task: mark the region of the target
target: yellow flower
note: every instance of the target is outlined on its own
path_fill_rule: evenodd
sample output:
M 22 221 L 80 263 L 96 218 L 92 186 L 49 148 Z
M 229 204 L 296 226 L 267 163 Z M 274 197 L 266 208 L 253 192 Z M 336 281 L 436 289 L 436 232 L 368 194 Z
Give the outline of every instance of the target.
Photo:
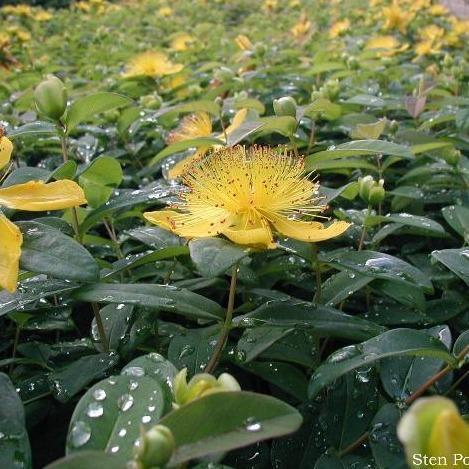
M 171 41 L 171 49 L 175 51 L 184 51 L 188 49 L 190 45 L 194 42 L 194 38 L 188 34 L 186 33 L 180 33 L 176 35 L 175 35 Z
M 263 6 L 262 7 L 264 11 L 269 12 L 273 12 L 278 6 L 278 0 L 264 0 Z
M 240 49 L 244 51 L 248 51 L 253 49 L 253 45 L 249 38 L 245 35 L 241 34 L 235 38 L 235 42 Z
M 176 73 L 183 69 L 183 64 L 174 64 L 163 52 L 154 52 L 150 51 L 138 55 L 132 59 L 124 76 L 130 77 L 143 75 L 155 77 L 159 77 Z
M 445 34 L 445 30 L 439 26 L 433 25 L 428 25 L 421 31 L 420 36 L 421 40 L 415 45 L 415 51 L 417 58 L 425 55 L 429 55 L 437 53 L 442 49 L 443 45 L 443 39 Z
M 376 36 L 369 39 L 365 46 L 365 49 L 372 50 L 376 50 L 378 56 L 385 57 L 389 57 L 408 48 L 407 44 L 400 46 L 399 41 L 395 37 L 391 36 Z
M 401 9 L 397 1 L 393 1 L 392 5 L 388 7 L 383 8 L 382 12 L 385 19 L 384 29 L 389 30 L 396 29 L 400 31 L 401 33 L 405 33 L 408 25 L 412 20 L 414 16 L 414 13 Z
M 349 19 L 345 19 L 345 20 L 334 23 L 331 27 L 329 31 L 329 37 L 331 38 L 335 38 L 341 35 L 345 32 L 350 28 L 350 23 Z
M 31 38 L 31 34 L 28 32 L 23 30 L 16 26 L 11 26 L 7 28 L 7 32 L 16 37 L 19 41 L 24 42 L 28 42 Z
M 175 143 L 180 141 L 203 137 L 209 137 L 212 133 L 212 125 L 210 117 L 207 113 L 200 113 L 186 117 L 176 131 L 170 134 L 168 139 L 168 143 Z M 198 148 L 196 152 L 173 166 L 168 173 L 168 177 L 172 179 L 178 178 L 187 172 L 194 162 L 202 158 L 210 149 L 217 150 L 223 147 L 220 145 L 215 145 L 211 146 L 202 146 Z M 225 130 L 225 132 L 214 136 L 219 139 L 224 139 L 225 134 L 228 137 L 244 122 L 248 114 L 248 108 L 243 108 L 236 113 L 231 124 Z
M 429 13 L 434 16 L 440 16 L 448 14 L 448 10 L 444 5 L 438 4 L 434 4 L 436 5 L 432 5 L 428 10 Z
M 91 5 L 88 3 L 84 1 L 80 1 L 73 4 L 73 6 L 79 10 L 85 12 L 89 12 L 91 9 Z
M 50 183 L 45 183 L 41 181 L 32 181 L 3 188 L 0 188 L 0 205 L 12 209 L 36 211 L 58 210 L 85 204 L 86 200 L 83 190 L 75 182 L 68 180 L 61 180 Z M 15 292 L 19 269 L 19 261 L 21 254 L 22 236 L 19 228 L 10 221 L 0 212 L 0 286 L 11 292 Z M 0 134 L 0 169 L 6 166 L 10 160 L 13 146 L 8 138 Z
M 307 16 L 305 12 L 302 12 L 299 21 L 292 27 L 290 31 L 293 36 L 298 42 L 302 42 L 307 39 L 312 27 L 312 23 L 309 21 Z
M 181 193 L 181 203 L 172 209 L 144 213 L 147 220 L 182 237 L 190 238 L 213 237 L 222 234 L 236 244 L 257 246 L 264 248 L 275 248 L 272 230 L 292 238 L 310 242 L 317 242 L 338 236 L 348 228 L 349 224 L 342 221 L 336 221 L 327 227 L 316 221 L 309 219 L 326 207 L 314 204 L 319 185 L 304 176 L 304 161 L 286 153 L 280 155 L 271 147 L 255 147 L 248 149 L 238 146 L 220 150 L 195 163 L 182 179 L 188 190 Z M 301 216 L 306 216 L 309 220 L 302 220 Z
M 161 7 L 157 12 L 159 16 L 164 17 L 168 17 L 172 15 L 173 11 L 170 7 L 166 6 L 165 7 Z
M 33 18 L 37 21 L 41 22 L 44 21 L 48 21 L 53 18 L 52 14 L 44 10 L 39 10 L 41 11 L 37 11 Z
M 20 4 L 18 5 L 10 5 L 3 7 L 1 11 L 4 13 L 9 14 L 21 16 L 32 16 L 33 12 L 32 8 L 28 5 Z
M 460 20 L 454 17 L 450 18 L 451 26 L 445 37 L 445 40 L 447 44 L 454 47 L 462 44 L 461 37 L 469 34 L 469 20 Z

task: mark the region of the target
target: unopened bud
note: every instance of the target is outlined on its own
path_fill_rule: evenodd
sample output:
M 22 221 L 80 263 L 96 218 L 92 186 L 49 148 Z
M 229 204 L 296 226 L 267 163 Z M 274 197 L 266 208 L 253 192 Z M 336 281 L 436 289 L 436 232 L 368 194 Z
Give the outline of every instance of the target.
M 139 467 L 147 468 L 156 467 L 162 467 L 166 465 L 171 458 L 175 450 L 176 445 L 174 437 L 170 429 L 163 425 L 157 425 L 146 431 L 142 430 L 142 433 L 134 449 L 134 457 Z
M 51 75 L 39 84 L 34 91 L 34 98 L 36 107 L 40 113 L 53 120 L 57 121 L 64 115 L 67 105 L 67 91 L 62 81 L 58 78 Z
M 273 104 L 274 111 L 277 116 L 290 116 L 296 118 L 296 111 L 297 105 L 295 100 L 291 97 L 282 97 L 278 99 L 274 99 Z

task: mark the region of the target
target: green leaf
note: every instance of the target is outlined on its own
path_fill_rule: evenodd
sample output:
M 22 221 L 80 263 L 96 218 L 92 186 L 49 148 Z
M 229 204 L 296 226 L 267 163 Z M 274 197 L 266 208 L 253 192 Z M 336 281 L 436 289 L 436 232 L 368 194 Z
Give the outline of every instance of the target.
M 31 451 L 27 432 L 25 426 L 25 417 L 23 405 L 13 384 L 7 375 L 0 373 L 0 395 L 2 396 L 0 406 L 0 467 L 7 469 L 32 469 L 32 464 Z
M 348 104 L 356 104 L 364 106 L 373 107 L 384 107 L 385 101 L 378 97 L 371 95 L 367 95 L 363 94 L 361 95 L 357 95 L 348 99 L 344 102 Z
M 294 300 L 286 300 L 282 301 L 269 301 L 255 310 L 245 315 L 236 317 L 233 322 L 237 327 L 252 327 L 266 324 L 271 326 L 286 327 L 295 327 L 310 328 L 319 335 L 344 338 L 355 340 L 363 340 L 381 334 L 385 328 L 363 319 L 348 315 L 332 308 Z
M 131 459 L 133 447 L 140 433 L 140 427 L 144 426 L 147 430 L 158 421 L 170 407 L 171 397 L 167 389 L 153 378 L 146 376 L 137 376 L 131 374 L 110 377 L 97 383 L 88 390 L 78 403 L 71 418 L 67 439 L 66 454 L 94 450 L 100 450 L 110 454 L 114 454 L 127 460 Z
M 153 379 L 166 386 L 167 386 L 169 392 L 171 390 L 173 381 L 178 371 L 172 363 L 161 355 L 155 352 L 153 352 L 137 358 L 128 363 L 121 371 L 121 375 L 133 376 L 137 377 L 146 376 Z
M 249 249 L 240 247 L 220 238 L 198 238 L 190 241 L 189 246 L 190 254 L 193 261 L 202 275 L 206 277 L 213 277 L 224 274 L 228 269 L 249 255 Z
M 363 123 L 358 123 L 352 131 L 350 136 L 354 139 L 378 139 L 384 130 L 386 126 L 386 119 L 381 119 L 376 122 L 367 124 Z
M 410 147 L 410 151 L 415 155 L 428 152 L 435 150 L 453 146 L 454 145 L 450 142 L 428 142 L 430 143 L 425 143 L 414 145 Z
M 242 367 L 243 368 L 275 386 L 299 400 L 301 402 L 306 400 L 307 380 L 305 374 L 296 367 L 282 362 L 262 361 L 243 364 Z
M 409 329 L 397 328 L 384 333 L 358 345 L 353 345 L 340 349 L 329 356 L 326 362 L 319 366 L 312 376 L 309 385 L 308 393 L 311 399 L 315 396 L 327 385 L 348 372 L 363 366 L 370 365 L 384 358 L 402 356 L 428 356 L 438 358 L 451 365 L 456 361 L 442 342 L 421 331 Z
M 100 113 L 131 104 L 132 100 L 125 96 L 116 93 L 108 92 L 98 92 L 93 94 L 76 99 L 69 107 L 66 115 L 65 122 L 67 129 L 67 134 L 76 127 L 76 126 Z
M 77 168 L 77 163 L 72 160 L 68 160 L 68 161 L 59 166 L 56 170 L 51 173 L 48 180 L 57 180 L 68 179 L 73 180 L 75 176 Z
M 405 456 L 402 446 L 397 437 L 396 428 L 401 416 L 399 409 L 393 404 L 385 404 L 380 409 L 373 420 L 369 438 L 371 450 L 373 454 L 374 460 L 377 465 L 377 469 L 405 469 L 408 467 L 405 461 Z
M 460 235 L 464 238 L 469 238 L 469 208 L 463 206 L 457 205 L 453 205 L 442 208 L 442 213 L 447 223 Z
M 117 365 L 118 361 L 118 356 L 112 353 L 104 353 L 100 354 L 87 356 L 81 358 L 62 369 L 54 372 L 49 375 L 49 379 L 54 397 L 61 402 L 66 402 L 79 392 L 92 381 L 103 377 L 105 372 Z
M 381 140 L 357 140 L 331 147 L 327 150 L 318 152 L 310 155 L 306 158 L 306 170 L 314 163 L 321 161 L 360 155 L 377 155 L 379 154 L 390 155 L 407 159 L 414 159 L 414 156 L 408 147 L 398 144 Z
M 88 282 L 97 280 L 99 273 L 98 265 L 89 252 L 77 242 L 60 231 L 45 224 L 33 221 L 17 223 L 23 234 L 23 241 L 21 257 L 21 267 L 29 271 L 47 274 L 60 279 Z
M 437 251 L 433 251 L 431 254 L 433 258 L 444 265 L 450 270 L 463 280 L 469 286 L 469 248 L 462 248 L 460 249 L 448 249 Z
M 0 316 L 19 309 L 23 309 L 30 304 L 53 295 L 59 295 L 77 288 L 78 285 L 59 280 L 46 280 L 40 279 L 38 280 L 31 280 L 23 284 L 19 290 L 12 294 L 9 293 L 4 290 L 0 292 Z
M 310 104 L 306 106 L 302 109 L 300 107 L 297 113 L 297 118 L 305 116 L 315 119 L 320 116 L 324 116 L 327 120 L 334 120 L 341 116 L 342 110 L 341 106 L 337 104 L 331 102 L 327 99 L 323 98 L 318 98 Z
M 148 164 L 148 166 L 153 166 L 160 162 L 163 159 L 168 156 L 178 152 L 181 152 L 190 148 L 198 148 L 205 147 L 209 148 L 215 145 L 220 145 L 225 146 L 225 143 L 221 140 L 217 138 L 213 137 L 199 137 L 197 138 L 180 141 L 169 145 L 162 150 L 152 158 Z
M 80 233 L 83 234 L 87 232 L 93 225 L 105 217 L 113 214 L 116 210 L 132 208 L 136 205 L 140 204 L 145 205 L 155 205 L 155 201 L 168 196 L 171 192 L 170 188 L 162 185 L 152 184 L 141 189 L 131 190 L 120 190 L 107 202 L 103 205 L 89 213 L 87 217 L 83 221 L 80 226 Z
M 464 349 L 466 347 L 469 345 L 469 330 L 465 330 L 462 334 L 461 333 L 454 343 L 453 352 L 454 355 L 459 355 Z M 469 356 L 465 358 L 469 359 Z
M 135 304 L 168 312 L 183 315 L 195 319 L 205 319 L 218 320 L 224 316 L 224 310 L 218 304 L 211 300 L 185 289 L 168 285 L 138 284 L 94 284 L 78 289 L 74 294 L 74 298 L 82 301 L 127 304 Z
M 88 205 L 93 208 L 97 208 L 107 202 L 112 194 L 114 188 L 118 187 L 122 181 L 123 177 L 123 173 L 120 163 L 114 158 L 107 156 L 102 156 L 95 159 L 79 176 L 79 184 L 84 190 Z
M 359 290 L 371 282 L 374 279 L 371 277 L 360 275 L 353 272 L 349 272 L 345 270 L 331 276 L 323 283 L 321 293 L 321 302 L 329 306 L 333 306 L 340 303 Z
M 36 122 L 28 123 L 21 126 L 15 129 L 8 133 L 8 137 L 9 137 L 13 140 L 19 137 L 35 135 L 53 135 L 57 133 L 57 129 L 55 125 L 51 123 L 47 122 L 38 121 Z
M 292 407 L 285 403 L 272 397 L 248 392 L 224 392 L 205 396 L 179 408 L 164 417 L 159 423 L 168 427 L 172 432 L 176 441 L 176 450 L 170 462 L 171 465 L 178 465 L 196 458 L 227 451 L 252 444 L 256 442 L 290 433 L 298 429 L 302 421 L 301 415 Z
M 297 126 L 297 122 L 295 118 L 290 116 L 272 116 L 268 117 L 259 118 L 259 122 L 263 125 L 259 129 L 259 135 L 265 135 L 273 133 L 278 133 L 284 136 L 288 137 L 293 135 L 295 131 Z
M 192 376 L 203 371 L 214 351 L 220 331 L 218 326 L 200 329 L 188 330 L 184 333 L 180 335 L 175 335 L 170 342 L 168 350 L 168 358 L 178 369 L 187 368 L 190 376 Z
M 373 216 L 369 217 L 369 222 L 373 223 L 384 222 L 392 222 L 400 224 L 405 226 L 409 226 L 423 229 L 427 231 L 433 232 L 439 234 L 446 234 L 445 229 L 437 222 L 429 218 L 415 215 L 407 213 L 400 213 L 394 214 L 388 214 L 385 216 Z
M 236 145 L 262 128 L 263 126 L 262 122 L 252 121 L 245 121 L 238 127 L 227 136 L 227 146 L 232 146 Z
M 104 453 L 101 451 L 83 451 L 71 454 L 52 463 L 46 466 L 44 469 L 88 469 L 92 467 L 98 467 L 101 469 L 127 469 L 127 461 L 118 456 Z
M 363 250 L 364 251 L 344 251 L 326 255 L 320 260 L 340 269 L 352 271 L 371 277 L 401 282 L 420 287 L 429 292 L 433 291 L 433 287 L 429 277 L 415 267 L 396 257 L 379 252 Z

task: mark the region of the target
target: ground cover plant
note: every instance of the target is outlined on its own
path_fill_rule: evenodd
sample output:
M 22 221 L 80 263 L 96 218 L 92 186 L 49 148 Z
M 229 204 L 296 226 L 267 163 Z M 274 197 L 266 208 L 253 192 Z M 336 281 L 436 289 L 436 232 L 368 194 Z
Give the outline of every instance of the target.
M 0 393 L 0 467 L 5 468 L 153 468 L 157 467 L 238 468 L 345 468 L 466 467 L 469 456 L 467 376 L 469 305 L 469 174 L 468 21 L 442 4 L 428 0 L 315 1 L 237 0 L 124 1 L 85 0 L 31 6 L 25 3 L 0 7 Z

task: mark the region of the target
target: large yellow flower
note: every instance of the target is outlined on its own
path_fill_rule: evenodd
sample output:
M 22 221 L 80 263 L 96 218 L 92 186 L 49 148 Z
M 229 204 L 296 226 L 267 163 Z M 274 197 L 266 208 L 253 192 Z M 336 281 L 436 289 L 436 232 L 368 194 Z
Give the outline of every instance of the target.
M 365 49 L 370 50 L 376 51 L 377 55 L 383 57 L 389 57 L 408 48 L 408 44 L 400 45 L 399 41 L 395 37 L 388 35 L 384 36 L 375 36 L 369 39 L 365 46 Z
M 167 55 L 161 52 L 155 52 L 149 51 L 138 55 L 132 59 L 125 74 L 124 75 L 128 77 L 138 76 L 142 75 L 154 77 L 159 77 L 173 74 L 182 70 L 183 66 L 182 64 L 174 64 L 167 56 Z
M 32 181 L 3 188 L 0 188 L 0 205 L 12 209 L 35 211 L 58 210 L 85 204 L 86 200 L 83 190 L 74 182 L 67 179 L 50 183 L 45 183 L 41 181 Z M 14 293 L 16 289 L 19 267 L 19 260 L 21 255 L 22 235 L 18 227 L 0 212 L 0 287 Z M 11 141 L 0 133 L 0 170 L 9 163 L 13 147 Z
M 184 176 L 183 181 L 188 190 L 181 193 L 181 203 L 170 209 L 144 213 L 144 217 L 149 221 L 180 236 L 188 238 L 213 237 L 222 234 L 235 243 L 275 249 L 273 230 L 285 236 L 309 242 L 317 242 L 338 236 L 348 228 L 349 222 L 335 221 L 327 227 L 311 218 L 325 209 L 324 205 L 316 205 L 319 184 L 304 176 L 304 161 L 287 153 L 279 154 L 271 147 L 255 147 L 248 149 L 240 146 L 220 150 L 195 163 Z

